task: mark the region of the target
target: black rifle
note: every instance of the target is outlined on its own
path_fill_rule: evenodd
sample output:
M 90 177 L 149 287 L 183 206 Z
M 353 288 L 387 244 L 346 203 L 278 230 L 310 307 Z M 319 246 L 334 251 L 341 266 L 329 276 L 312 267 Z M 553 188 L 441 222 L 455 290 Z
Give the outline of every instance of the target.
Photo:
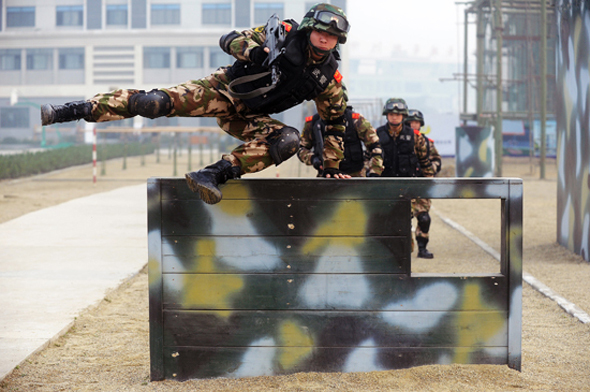
M 313 145 L 314 153 L 311 160 L 313 166 L 319 173 L 321 175 L 323 164 L 324 139 L 322 130 L 323 126 L 322 120 L 319 119 L 313 123 L 312 128 Z
M 244 76 L 234 79 L 228 86 L 228 91 L 232 97 L 242 99 L 251 99 L 267 93 L 276 87 L 280 79 L 280 71 L 278 67 L 277 61 L 285 51 L 284 46 L 287 34 L 285 27 L 277 14 L 273 14 L 266 23 L 265 28 L 266 40 L 265 38 L 264 47 L 269 49 L 268 57 L 263 64 L 264 67 L 270 68 L 270 72 L 264 72 L 257 74 Z M 236 92 L 235 87 L 245 83 L 251 82 L 265 77 L 270 74 L 272 83 L 265 87 L 261 87 L 249 92 Z
M 263 46 L 269 48 L 268 56 L 263 65 L 270 68 L 271 70 L 272 85 L 276 85 L 280 78 L 280 72 L 276 63 L 279 58 L 285 51 L 284 45 L 286 38 L 286 29 L 282 22 L 276 13 L 269 18 L 265 27 L 266 38 Z

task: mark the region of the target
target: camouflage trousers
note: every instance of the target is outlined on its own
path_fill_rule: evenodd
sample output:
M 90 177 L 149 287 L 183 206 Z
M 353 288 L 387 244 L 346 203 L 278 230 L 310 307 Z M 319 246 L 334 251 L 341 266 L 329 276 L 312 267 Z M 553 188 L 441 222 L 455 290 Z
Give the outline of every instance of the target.
M 412 216 L 416 218 L 419 214 L 424 213 L 428 214 L 431 207 L 431 203 L 432 203 L 430 199 L 425 199 L 419 198 L 417 199 L 413 199 L 411 203 L 412 212 Z M 416 238 L 422 238 L 429 239 L 429 234 L 422 231 L 419 224 L 416 225 L 415 234 Z
M 264 169 L 274 164 L 269 152 L 270 145 L 267 141 L 268 135 L 286 126 L 282 123 L 265 114 L 254 114 L 245 106 L 241 100 L 232 98 L 227 91 L 227 86 L 231 80 L 227 77 L 225 68 L 220 68 L 214 73 L 207 77 L 197 80 L 192 80 L 171 88 L 161 88 L 170 96 L 172 103 L 172 110 L 168 117 L 216 117 L 219 126 L 228 134 L 244 142 L 223 158 L 229 161 L 235 166 L 241 166 L 241 174 L 253 173 Z M 133 117 L 128 110 L 129 98 L 140 90 L 117 90 L 109 93 L 99 94 L 88 101 L 93 104 L 92 115 L 96 122 L 111 121 Z

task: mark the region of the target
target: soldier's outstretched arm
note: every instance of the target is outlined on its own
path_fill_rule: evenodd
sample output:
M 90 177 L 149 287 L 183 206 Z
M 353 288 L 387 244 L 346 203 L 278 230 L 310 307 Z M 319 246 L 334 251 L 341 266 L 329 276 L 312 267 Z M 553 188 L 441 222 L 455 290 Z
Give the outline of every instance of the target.
M 428 149 L 426 145 L 427 141 L 423 135 L 419 133 L 417 135 L 415 132 L 415 151 L 418 158 L 422 173 L 424 177 L 433 177 L 435 173 L 431 162 L 428 153 Z
M 313 145 L 311 137 L 311 132 L 312 122 L 307 120 L 300 135 L 300 148 L 297 154 L 301 162 L 307 165 L 311 165 L 311 159 L 313 155 L 312 149 Z
M 339 171 L 339 164 L 343 157 L 343 140 L 345 129 L 345 116 L 346 102 L 344 98 L 344 93 L 340 80 L 334 79 L 322 93 L 315 98 L 316 107 L 319 115 L 326 122 L 326 134 L 324 140 L 324 176 L 327 178 L 351 178 L 351 176 L 343 174 Z
M 382 153 L 382 149 L 380 143 L 379 138 L 375 130 L 367 119 L 363 116 L 359 114 L 357 119 L 354 120 L 358 136 L 363 142 L 370 156 L 369 167 L 369 176 L 380 176 L 384 169 Z

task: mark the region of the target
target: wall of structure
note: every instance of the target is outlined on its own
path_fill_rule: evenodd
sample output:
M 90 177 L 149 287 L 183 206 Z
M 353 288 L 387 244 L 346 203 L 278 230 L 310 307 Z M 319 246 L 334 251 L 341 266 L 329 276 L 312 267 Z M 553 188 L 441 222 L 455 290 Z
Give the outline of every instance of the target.
M 148 200 L 151 380 L 276 375 L 303 372 L 351 372 L 384 370 L 431 364 L 504 364 L 521 369 L 522 181 L 502 179 L 354 179 L 337 182 L 324 179 L 258 179 L 230 181 L 222 187 L 224 199 L 216 205 L 207 205 L 186 187 L 184 179 L 149 179 Z M 503 226 L 501 272 L 485 274 L 441 274 L 411 273 L 410 240 L 410 200 L 416 197 L 502 199 Z
M 560 0 L 556 4 L 558 29 L 557 50 L 557 143 L 558 171 L 557 238 L 559 243 L 590 261 L 590 69 L 589 65 L 590 51 L 590 8 L 587 2 Z

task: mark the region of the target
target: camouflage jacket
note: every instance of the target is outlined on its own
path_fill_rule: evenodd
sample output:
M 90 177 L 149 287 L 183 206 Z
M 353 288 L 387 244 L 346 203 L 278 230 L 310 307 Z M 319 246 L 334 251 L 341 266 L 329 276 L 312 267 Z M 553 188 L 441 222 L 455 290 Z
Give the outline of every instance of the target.
M 370 154 L 369 173 L 381 174 L 383 170 L 383 164 L 382 151 L 379 143 L 379 139 L 375 130 L 362 114 L 352 112 L 353 123 L 352 126 L 356 131 L 360 140 L 361 140 Z M 306 118 L 306 122 L 301 134 L 300 151 L 299 149 L 298 156 L 301 161 L 307 165 L 312 165 L 311 160 L 314 154 L 313 150 L 313 136 L 312 134 L 313 116 Z
M 327 88 L 314 99 L 317 111 L 323 120 L 328 122 L 335 122 L 335 125 L 327 125 L 327 135 L 324 142 L 324 168 L 339 168 L 339 162 L 343 159 L 343 147 L 342 140 L 345 130 L 344 125 L 338 122 L 343 117 L 346 107 L 346 103 L 342 86 L 342 78 L 339 72 L 336 72 L 334 79 L 330 82 Z M 260 26 L 253 29 L 244 30 L 233 39 L 229 45 L 230 54 L 240 61 L 250 61 L 249 55 L 253 48 L 263 45 L 266 37 L 265 33 L 264 26 Z M 314 62 L 311 56 L 308 47 L 308 65 Z M 289 31 L 292 26 L 287 20 L 283 23 Z M 343 135 L 337 137 L 333 135 Z

